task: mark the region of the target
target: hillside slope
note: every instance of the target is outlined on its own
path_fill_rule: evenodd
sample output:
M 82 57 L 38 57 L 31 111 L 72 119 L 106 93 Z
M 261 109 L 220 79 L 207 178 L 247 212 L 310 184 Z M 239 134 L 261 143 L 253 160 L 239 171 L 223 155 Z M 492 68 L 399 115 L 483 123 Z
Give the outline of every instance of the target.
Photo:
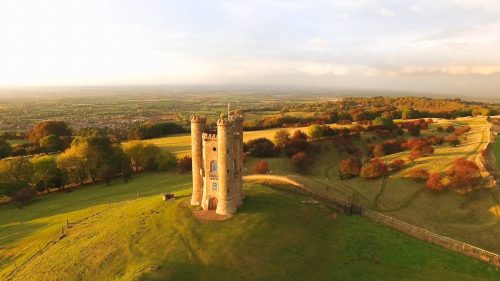
M 199 221 L 191 216 L 191 208 L 186 203 L 190 191 L 177 192 L 177 200 L 164 202 L 157 194 L 127 201 L 136 186 L 162 184 L 164 190 L 174 190 L 180 180 L 168 175 L 145 175 L 134 179 L 137 183 L 117 184 L 108 187 L 98 187 L 96 204 L 76 204 L 79 197 L 84 197 L 92 188 L 78 190 L 66 197 L 69 201 L 42 198 L 35 203 L 42 207 L 48 207 L 44 202 L 61 205 L 75 203 L 73 208 L 35 219 L 40 224 L 43 219 L 47 225 L 40 225 L 36 232 L 25 231 L 7 246 L 3 243 L 1 273 L 2 279 L 23 280 L 348 280 L 492 280 L 500 278 L 500 273 L 490 266 L 472 259 L 417 240 L 361 217 L 339 216 L 332 220 L 332 211 L 323 205 L 311 203 L 307 197 L 287 194 L 256 184 L 246 185 L 246 203 L 234 217 L 226 221 Z M 72 213 L 74 223 L 77 216 L 93 213 L 92 217 L 74 224 L 60 237 L 60 224 L 49 224 Z M 99 204 L 106 199 L 105 188 L 112 194 L 122 189 L 123 193 L 121 201 L 114 195 L 109 198 L 116 198 L 111 204 Z M 23 252 L 35 248 L 37 243 L 46 243 L 53 239 L 39 254 L 23 256 Z M 5 231 L 17 223 L 6 223 L 4 216 L 1 226 Z M 18 270 L 13 272 L 12 258 L 16 258 Z M 20 223 L 26 227 L 34 222 L 28 219 Z M 68 193 L 53 196 L 64 198 Z M 17 252 L 17 257 L 5 254 Z

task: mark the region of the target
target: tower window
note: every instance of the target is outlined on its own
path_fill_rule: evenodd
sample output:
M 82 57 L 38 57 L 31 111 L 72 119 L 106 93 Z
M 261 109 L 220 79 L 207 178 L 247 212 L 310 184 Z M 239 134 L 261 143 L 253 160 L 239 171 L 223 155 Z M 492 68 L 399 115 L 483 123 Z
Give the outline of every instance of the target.
M 217 172 L 217 161 L 214 160 L 210 162 L 210 172 Z
M 218 188 L 218 184 L 215 182 L 213 182 L 212 185 L 212 190 L 217 190 Z
M 212 151 L 216 151 L 217 149 L 218 148 L 214 147 L 213 146 Z

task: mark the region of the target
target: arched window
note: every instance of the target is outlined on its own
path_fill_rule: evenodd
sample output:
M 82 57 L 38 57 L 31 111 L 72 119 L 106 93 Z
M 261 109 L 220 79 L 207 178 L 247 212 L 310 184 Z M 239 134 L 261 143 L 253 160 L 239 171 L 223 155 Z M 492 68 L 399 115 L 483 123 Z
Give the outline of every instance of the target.
M 217 161 L 214 160 L 210 162 L 210 172 L 217 172 Z

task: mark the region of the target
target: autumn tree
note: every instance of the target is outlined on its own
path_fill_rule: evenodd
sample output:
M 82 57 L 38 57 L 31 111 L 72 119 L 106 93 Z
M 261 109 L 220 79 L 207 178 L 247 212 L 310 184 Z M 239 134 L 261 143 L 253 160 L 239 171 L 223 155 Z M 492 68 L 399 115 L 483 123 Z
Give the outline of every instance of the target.
M 476 187 L 479 183 L 481 176 L 479 168 L 474 162 L 465 158 L 458 158 L 453 161 L 451 166 L 446 173 L 450 179 L 450 185 L 454 188 L 458 190 L 465 191 L 469 191 Z
M 346 159 L 341 161 L 340 163 L 339 172 L 341 179 L 347 179 L 358 176 L 360 174 L 361 168 L 361 162 L 359 159 L 355 159 L 351 158 L 352 159 Z
M 426 187 L 431 190 L 440 191 L 444 189 L 445 187 L 443 183 L 442 182 L 442 175 L 439 173 L 433 173 L 429 175 L 426 183 Z
M 51 150 L 62 150 L 70 144 L 65 141 L 66 137 L 71 137 L 72 131 L 65 122 L 61 121 L 43 121 L 32 127 L 28 134 L 28 138 L 31 143 L 44 147 Z
M 308 156 L 306 152 L 299 152 L 294 155 L 293 155 L 291 159 L 291 163 L 296 171 L 300 173 L 304 173 L 308 171 L 313 162 L 312 158 Z
M 378 178 L 387 174 L 388 172 L 387 166 L 383 160 L 377 158 L 373 158 L 364 164 L 362 166 L 360 174 L 362 177 L 371 179 Z
M 397 171 L 401 170 L 404 166 L 405 162 L 403 159 L 397 158 L 393 160 L 389 163 L 389 168 L 393 171 Z

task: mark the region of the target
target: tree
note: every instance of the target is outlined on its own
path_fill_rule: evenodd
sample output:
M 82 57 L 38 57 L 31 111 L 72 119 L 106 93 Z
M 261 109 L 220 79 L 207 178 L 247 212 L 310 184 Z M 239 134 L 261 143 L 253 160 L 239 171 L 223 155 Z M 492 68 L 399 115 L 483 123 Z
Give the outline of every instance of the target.
M 440 191 L 444 189 L 445 187 L 445 186 L 442 182 L 442 177 L 440 173 L 433 173 L 429 175 L 429 176 L 426 183 L 426 187 L 430 189 L 431 190 Z
M 170 171 L 176 168 L 177 164 L 177 159 L 175 155 L 172 152 L 168 151 L 162 151 L 156 158 L 158 170 L 163 171 Z
M 274 142 L 278 148 L 283 149 L 287 143 L 291 140 L 289 131 L 285 129 L 283 129 L 276 132 L 274 138 Z
M 409 125 L 407 129 L 409 134 L 413 136 L 420 136 L 420 127 L 418 126 L 413 125 Z
M 412 109 L 408 107 L 405 107 L 402 111 L 402 119 L 411 119 L 415 118 L 415 111 Z
M 192 158 L 188 156 L 184 156 L 183 158 L 179 159 L 178 164 L 178 169 L 180 173 L 186 173 L 191 171 L 192 169 Z
M 142 169 L 143 171 L 149 160 L 149 164 L 153 163 L 158 166 L 157 160 L 159 162 L 158 156 L 162 154 L 161 149 L 156 145 L 141 141 L 134 141 L 129 145 L 125 147 L 125 154 L 129 157 L 130 161 L 135 168 L 136 173 Z M 167 158 L 169 156 L 164 156 Z
M 385 162 L 377 158 L 373 158 L 363 165 L 362 166 L 360 174 L 362 177 L 371 179 L 378 178 L 387 174 L 388 172 L 387 166 L 386 166 Z
M 257 162 L 254 168 L 254 172 L 260 174 L 267 174 L 269 171 L 269 163 L 266 161 L 262 160 Z
M 12 153 L 12 148 L 8 141 L 3 138 L 0 138 L 0 159 L 10 156 Z
M 453 133 L 455 131 L 455 127 L 451 125 L 450 125 L 446 128 L 446 132 L 451 133 Z
M 53 151 L 57 151 L 64 148 L 64 146 L 61 140 L 55 135 L 50 135 L 44 137 L 39 140 L 39 145 L 47 151 L 51 152 Z
M 37 156 L 30 160 L 33 166 L 33 177 L 37 187 L 37 190 L 40 191 L 46 190 L 48 194 L 50 187 L 54 187 L 57 182 L 56 178 L 59 177 L 60 170 L 58 170 L 56 161 L 54 157 L 50 156 Z
M 63 153 L 58 156 L 56 160 L 57 168 L 61 170 L 65 176 L 67 176 L 70 182 L 77 184 L 83 184 L 85 180 L 89 177 L 89 173 L 88 169 L 87 160 L 76 148 L 70 148 Z
M 378 117 L 374 119 L 373 124 L 374 125 L 381 126 L 388 130 L 394 129 L 395 125 L 392 118 L 388 116 L 385 117 Z
M 0 195 L 13 196 L 17 192 L 26 187 L 29 187 L 31 182 L 33 171 L 33 167 L 30 161 L 27 158 L 17 157 L 12 158 L 0 160 Z
M 111 167 L 107 166 L 100 167 L 98 175 L 101 180 L 105 181 L 107 186 L 109 186 L 111 181 L 115 174 L 115 173 Z
M 313 161 L 305 152 L 299 152 L 294 155 L 293 155 L 291 159 L 291 163 L 296 171 L 300 173 L 304 173 L 308 171 Z
M 354 159 L 350 158 L 352 159 L 346 159 L 341 161 L 340 165 L 339 172 L 341 179 L 347 179 L 358 176 L 360 174 L 361 168 L 361 161 L 358 159 Z
M 320 139 L 322 136 L 322 130 L 321 126 L 317 125 L 313 125 L 311 126 L 310 126 L 308 130 L 309 130 L 309 135 L 311 139 Z
M 273 142 L 266 138 L 257 138 L 259 139 L 254 139 L 247 142 L 246 145 L 247 151 L 251 156 L 258 157 L 265 157 L 274 156 L 276 152 L 275 146 Z
M 481 176 L 479 167 L 472 161 L 464 158 L 458 158 L 453 161 L 451 167 L 446 173 L 450 179 L 450 185 L 454 188 L 458 190 L 465 191 L 469 191 L 478 186 Z
M 299 139 L 303 140 L 307 140 L 308 138 L 307 134 L 306 134 L 300 130 L 296 130 L 296 132 L 295 130 L 292 136 L 292 140 L 295 140 Z
M 31 143 L 36 144 L 40 144 L 40 140 L 44 138 L 52 135 L 58 139 L 64 136 L 71 136 L 72 132 L 66 123 L 62 121 L 43 121 L 34 126 L 28 133 L 28 138 Z M 64 147 L 59 147 L 59 149 L 64 149 Z M 65 145 L 62 143 L 61 141 L 61 145 Z
M 311 146 L 311 145 L 306 139 L 300 138 L 292 138 L 292 140 L 286 144 L 284 148 L 285 154 L 289 157 L 291 157 L 299 152 L 304 152 L 308 150 Z

